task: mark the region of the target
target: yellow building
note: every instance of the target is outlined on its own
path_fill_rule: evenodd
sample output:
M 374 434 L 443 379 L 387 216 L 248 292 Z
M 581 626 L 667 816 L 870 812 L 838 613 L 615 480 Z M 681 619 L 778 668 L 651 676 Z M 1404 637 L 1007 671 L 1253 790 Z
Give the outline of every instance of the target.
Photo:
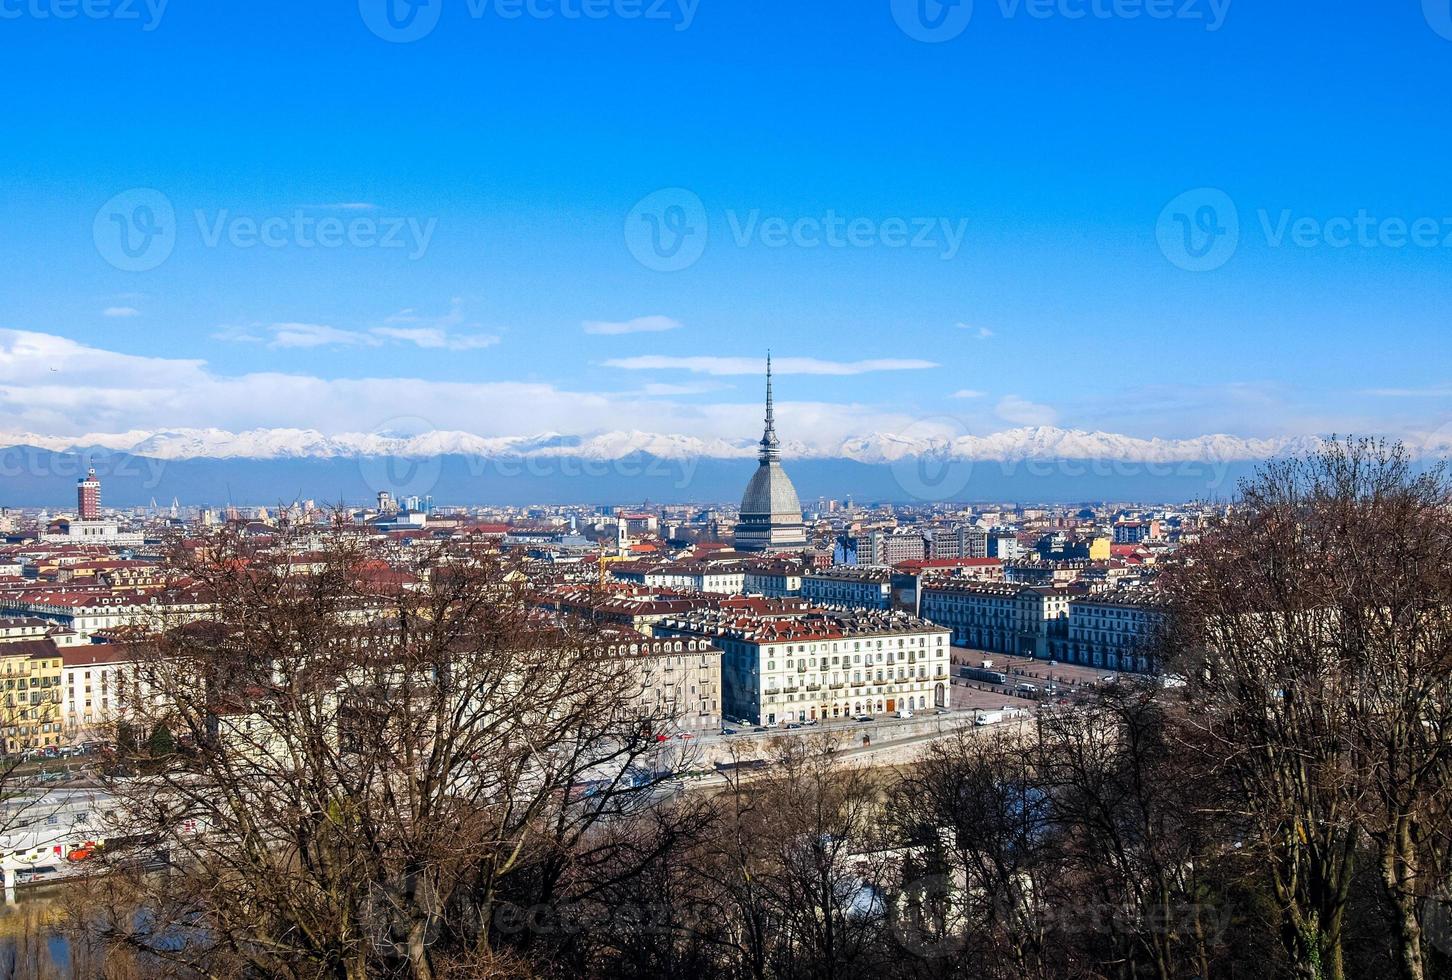
M 63 727 L 61 713 L 63 655 L 52 639 L 45 637 L 0 642 L 0 729 L 6 754 L 61 744 Z
M 1111 557 L 1111 548 L 1112 540 L 1107 536 L 1097 536 L 1089 540 L 1089 552 L 1088 556 L 1091 561 L 1108 561 Z

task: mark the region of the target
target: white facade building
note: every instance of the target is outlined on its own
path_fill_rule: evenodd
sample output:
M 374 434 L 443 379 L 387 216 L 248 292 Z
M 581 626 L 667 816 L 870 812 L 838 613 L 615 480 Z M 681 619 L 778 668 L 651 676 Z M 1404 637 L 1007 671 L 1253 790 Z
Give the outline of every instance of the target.
M 1052 645 L 1068 636 L 1069 605 L 1072 593 L 1062 588 L 986 582 L 938 581 L 922 587 L 919 608 L 923 618 L 951 629 L 954 645 L 980 650 L 1043 658 L 1051 656 Z
M 835 566 L 806 573 L 802 578 L 801 597 L 810 601 L 863 609 L 887 609 L 891 607 L 891 569 L 887 567 L 855 566 Z
M 816 612 L 796 616 L 764 617 L 725 611 L 703 611 L 665 620 L 656 625 L 657 635 L 709 637 L 722 651 L 723 716 L 728 720 L 767 726 L 870 715 L 905 713 L 948 705 L 949 631 L 901 612 Z

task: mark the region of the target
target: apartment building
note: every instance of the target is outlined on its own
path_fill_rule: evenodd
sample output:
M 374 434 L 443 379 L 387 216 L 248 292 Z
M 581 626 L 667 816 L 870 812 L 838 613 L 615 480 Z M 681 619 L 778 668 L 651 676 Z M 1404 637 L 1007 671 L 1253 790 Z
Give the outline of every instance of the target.
M 728 721 L 770 726 L 863 715 L 927 710 L 948 704 L 949 632 L 905 613 L 879 611 L 815 612 L 794 616 L 765 617 L 733 610 L 708 610 L 662 621 L 656 625 L 656 635 L 706 638 L 720 648 L 724 715 Z
M 694 733 L 713 732 L 720 728 L 722 720 L 722 651 L 707 640 L 699 638 L 656 639 L 637 635 L 609 639 L 603 648 L 605 656 L 626 659 L 639 665 L 638 707 L 644 717 L 670 718 L 676 730 Z
M 743 592 L 749 595 L 758 595 L 773 598 L 795 597 L 801 594 L 803 578 L 808 569 L 802 562 L 776 560 L 748 563 L 744 569 Z
M 109 726 L 122 717 L 127 699 L 137 696 L 134 663 L 134 649 L 127 644 L 98 644 L 65 651 L 63 655 L 61 716 L 69 741 L 82 741 L 105 736 Z
M 892 604 L 891 567 L 841 565 L 811 571 L 802 577 L 801 597 L 811 602 L 864 609 L 890 609 Z
M 1054 645 L 1055 656 L 1067 662 L 1119 670 L 1150 672 L 1156 669 L 1153 645 L 1165 618 L 1164 606 L 1156 593 L 1146 588 L 1126 588 L 1076 597 L 1070 601 L 1067 635 Z
M 616 580 L 669 589 L 726 594 L 739 594 L 744 590 L 745 570 L 740 563 L 683 561 L 664 564 L 650 565 L 634 562 L 611 565 L 608 572 Z
M 4 752 L 11 753 L 63 744 L 63 724 L 61 704 L 62 651 L 49 636 L 35 637 L 26 636 L 0 640 L 0 730 L 3 734 Z
M 923 618 L 948 628 L 954 645 L 980 650 L 1044 658 L 1051 656 L 1051 644 L 1068 636 L 1069 603 L 1073 593 L 1063 588 L 1005 583 L 939 580 L 923 586 L 918 607 Z

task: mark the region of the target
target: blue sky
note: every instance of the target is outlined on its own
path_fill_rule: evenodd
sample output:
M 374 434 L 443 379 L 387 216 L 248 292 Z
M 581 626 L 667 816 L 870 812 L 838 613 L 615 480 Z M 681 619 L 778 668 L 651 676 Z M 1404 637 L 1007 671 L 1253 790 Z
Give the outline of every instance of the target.
M 405 44 L 380 38 L 375 0 L 334 4 L 143 2 L 105 16 L 57 17 L 73 0 L 0 0 L 0 70 L 7 92 L 0 156 L 0 418 L 0 431 L 64 435 L 168 427 L 300 427 L 367 432 L 396 420 L 492 435 L 639 429 L 717 438 L 754 435 L 760 391 L 754 360 L 769 346 L 782 358 L 783 437 L 823 442 L 928 423 L 980 434 L 1032 423 L 1177 439 L 1211 433 L 1267 437 L 1354 430 L 1419 436 L 1447 425 L 1452 408 L 1446 339 L 1452 295 L 1451 20 L 1447 0 L 1326 3 L 1187 0 L 977 0 L 961 34 L 925 43 L 922 17 L 965 11 L 878 0 L 786 4 L 671 0 L 533 0 L 533 13 L 507 20 L 496 0 L 438 0 L 433 29 Z M 142 272 L 119 268 L 107 211 L 133 223 L 154 190 L 173 211 L 171 251 Z M 638 258 L 654 209 L 710 236 L 698 258 L 671 272 Z M 344 228 L 355 242 L 307 249 L 295 216 Z M 235 245 L 268 218 L 280 220 L 279 247 Z M 829 214 L 859 225 L 855 241 L 823 242 Z M 1217 232 L 1207 271 L 1193 268 L 1203 228 Z M 1227 202 L 1240 227 L 1228 249 Z M 1422 241 L 1395 246 L 1420 220 Z

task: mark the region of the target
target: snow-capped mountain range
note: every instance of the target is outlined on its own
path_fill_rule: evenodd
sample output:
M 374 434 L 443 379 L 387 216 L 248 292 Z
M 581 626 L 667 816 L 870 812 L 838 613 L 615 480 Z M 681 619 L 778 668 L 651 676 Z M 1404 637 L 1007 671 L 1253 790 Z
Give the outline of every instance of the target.
M 410 436 L 374 433 L 325 434 L 311 429 L 257 429 L 241 432 L 213 429 L 184 428 L 64 437 L 0 433 L 0 447 L 28 446 L 56 452 L 111 451 L 164 460 L 221 459 L 321 459 L 380 456 L 418 458 L 452 455 L 483 457 L 565 456 L 609 461 L 641 453 L 663 459 L 733 459 L 753 457 L 757 448 L 753 440 L 728 440 L 636 431 L 612 431 L 583 436 L 542 433 L 530 436 L 484 437 L 462 431 L 433 431 Z M 875 464 L 925 456 L 966 460 L 1007 461 L 1040 459 L 1113 460 L 1146 463 L 1249 461 L 1316 448 L 1320 437 L 1250 439 L 1221 434 L 1185 439 L 1144 439 L 1118 434 L 1043 426 L 1015 428 L 987 435 L 966 435 L 924 426 L 922 432 L 874 433 L 828 445 L 787 442 L 782 447 L 785 459 L 842 459 Z

